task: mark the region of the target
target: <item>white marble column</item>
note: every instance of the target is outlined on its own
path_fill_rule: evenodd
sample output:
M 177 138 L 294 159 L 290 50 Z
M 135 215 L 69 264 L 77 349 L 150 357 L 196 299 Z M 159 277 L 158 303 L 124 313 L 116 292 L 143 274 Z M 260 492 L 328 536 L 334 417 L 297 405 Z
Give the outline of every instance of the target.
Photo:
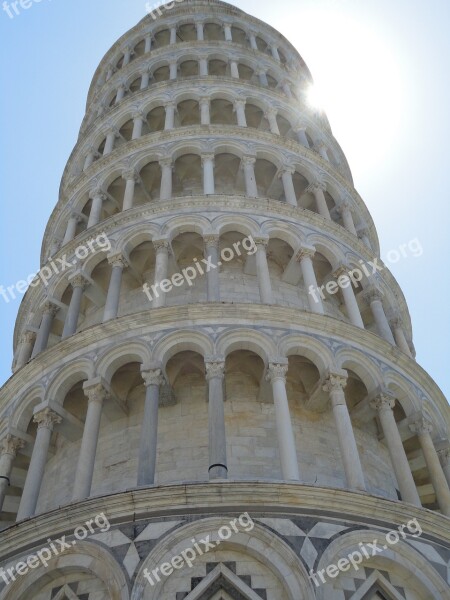
M 331 220 L 330 212 L 329 211 L 325 197 L 326 184 L 322 182 L 315 182 L 308 186 L 305 192 L 312 192 L 314 196 L 316 201 L 316 205 L 318 213 L 328 220 Z
M 134 205 L 134 201 L 135 187 L 139 180 L 139 176 L 134 169 L 131 169 L 126 171 L 122 172 L 122 179 L 124 179 L 126 183 L 123 200 L 122 207 L 123 211 L 131 209 Z
M 289 205 L 297 207 L 297 197 L 294 185 L 293 178 L 295 171 L 295 167 L 282 167 L 280 173 L 283 184 L 286 200 Z
M 115 71 L 115 67 L 114 66 L 110 64 L 108 67 L 106 75 L 105 82 L 109 81 L 113 75 Z
M 162 172 L 161 183 L 160 196 L 160 200 L 171 200 L 172 196 L 172 180 L 173 164 L 171 158 L 167 158 L 160 161 L 159 163 L 161 167 Z
M 122 82 L 119 86 L 117 90 L 116 98 L 115 100 L 115 104 L 117 104 L 123 99 L 125 95 L 126 87 L 125 83 Z
M 266 253 L 268 244 L 268 239 L 257 238 L 254 240 L 257 248 L 256 259 L 257 275 L 260 293 L 260 299 L 262 304 L 273 304 L 273 299 L 271 282 Z
M 238 78 L 240 78 L 238 62 L 236 60 L 232 59 L 230 61 L 230 73 L 232 78 L 240 79 Z
M 324 310 L 320 294 L 316 293 L 315 296 L 317 300 L 315 300 L 314 295 L 310 293 L 311 289 L 315 291 L 318 290 L 318 285 L 312 260 L 315 254 L 315 248 L 305 247 L 300 249 L 296 256 L 296 260 L 300 263 L 305 290 L 307 294 L 309 305 L 312 312 L 319 314 L 324 314 Z
M 83 292 L 86 286 L 86 280 L 81 274 L 77 274 L 69 281 L 73 289 L 70 304 L 66 316 L 62 336 L 62 340 L 76 333 L 80 311 Z
M 106 156 L 110 154 L 114 149 L 115 142 L 117 135 L 117 130 L 113 129 L 107 133 L 105 144 L 103 152 L 103 156 Z
M 357 234 L 352 215 L 349 202 L 343 202 L 336 208 L 341 215 L 343 220 L 344 226 L 349 232 L 356 236 Z
M 14 460 L 19 450 L 23 448 L 25 444 L 23 440 L 12 435 L 9 434 L 4 437 L 0 443 L 0 513 L 1 513 L 8 488 L 10 485 L 10 479 Z
M 275 60 L 280 61 L 280 57 L 278 49 L 279 48 L 275 45 L 271 45 L 270 49 L 272 54 L 272 56 Z
M 92 202 L 91 206 L 90 213 L 87 225 L 87 229 L 96 226 L 100 222 L 102 213 L 103 203 L 108 197 L 100 190 L 95 190 L 92 194 Z
M 233 41 L 232 34 L 231 24 L 224 24 L 223 27 L 224 29 L 225 41 Z
M 148 67 L 145 67 L 144 69 L 140 71 L 141 79 L 140 90 L 144 90 L 148 88 L 150 83 L 150 73 Z
M 83 171 L 86 171 L 93 163 L 95 159 L 96 154 L 96 150 L 92 145 L 89 149 L 84 162 Z
M 386 393 L 382 393 L 377 396 L 370 402 L 370 406 L 377 411 L 378 416 L 387 446 L 399 488 L 402 500 L 420 507 L 421 503 L 406 454 L 403 445 L 394 416 L 393 409 L 395 406 L 395 399 Z
M 151 34 L 147 34 L 145 37 L 145 46 L 144 51 L 145 53 L 149 53 L 151 51 L 152 41 L 152 36 Z
M 276 135 L 280 135 L 280 132 L 277 120 L 278 110 L 274 108 L 269 108 L 264 114 L 265 117 L 269 123 L 271 133 L 275 134 Z
M 48 342 L 55 316 L 60 309 L 61 308 L 50 301 L 46 301 L 43 306 L 43 314 L 39 330 L 33 350 L 31 358 L 33 358 L 43 351 L 47 349 Z
M 354 433 L 345 397 L 344 389 L 347 382 L 347 375 L 345 372 L 335 373 L 330 372 L 323 386 L 323 390 L 329 393 L 338 437 L 340 451 L 343 462 L 346 479 L 348 488 L 362 491 L 366 491 L 366 487 L 364 479 L 362 467 Z
M 170 80 L 176 80 L 178 75 L 178 61 L 176 60 L 171 60 L 169 63 L 169 71 L 170 75 L 169 76 Z
M 155 295 L 152 306 L 153 308 L 157 308 L 165 306 L 165 293 L 160 289 L 159 284 L 168 277 L 169 246 L 169 242 L 166 240 L 154 240 L 153 244 L 156 252 L 155 274 L 154 281 L 155 289 L 157 289 L 159 296 Z
M 177 27 L 175 26 L 171 26 L 170 29 L 170 45 L 176 44 L 177 42 Z
M 255 169 L 256 158 L 249 156 L 243 156 L 242 161 L 242 165 L 244 172 L 246 187 L 246 196 L 253 198 L 258 198 L 258 191 L 256 182 Z
M 300 479 L 296 447 L 295 438 L 293 430 L 289 407 L 286 389 L 286 377 L 288 369 L 288 364 L 270 363 L 266 377 L 272 386 L 273 398 L 275 410 L 278 443 L 280 456 L 281 467 L 283 479 L 297 481 Z
M 210 98 L 208 97 L 201 97 L 199 103 L 201 118 L 201 125 L 210 125 Z
M 164 384 L 164 379 L 161 368 L 153 369 L 141 369 L 142 376 L 144 380 L 146 391 L 144 410 L 144 414 L 141 427 L 138 464 L 137 485 L 140 486 L 153 485 L 155 481 L 157 454 L 158 420 L 160 388 Z
M 30 360 L 32 351 L 35 343 L 36 337 L 36 333 L 32 331 L 25 331 L 22 335 L 20 339 L 18 355 L 15 366 L 15 371 L 23 367 Z
M 165 130 L 171 130 L 173 129 L 175 124 L 175 120 L 176 104 L 173 102 L 168 102 L 165 106 L 166 115 L 165 118 Z
M 249 41 L 250 43 L 250 47 L 255 50 L 258 50 L 257 42 L 256 40 L 256 36 L 254 32 L 250 32 L 248 36 Z
M 390 321 L 390 325 L 394 334 L 394 337 L 397 347 L 403 352 L 411 358 L 413 358 L 412 354 L 405 336 L 403 322 L 400 316 L 394 316 Z
M 367 248 L 371 251 L 373 251 L 372 245 L 370 241 L 369 234 L 370 236 L 369 229 L 366 227 L 360 227 L 358 230 L 358 236 Z
M 108 262 L 112 267 L 109 285 L 102 322 L 104 323 L 112 319 L 115 319 L 118 315 L 121 287 L 124 268 L 128 266 L 126 261 L 122 254 L 118 253 L 119 254 L 112 255 L 108 257 Z
M 291 88 L 289 82 L 286 80 L 285 79 L 282 83 L 282 88 L 285 94 L 288 98 L 293 98 L 293 96 Z
M 47 408 L 34 415 L 33 420 L 38 425 L 36 437 L 23 491 L 17 516 L 17 522 L 26 519 L 34 515 L 37 505 L 43 478 L 54 425 L 61 423 L 62 418 L 50 409 Z
M 64 238 L 63 239 L 62 246 L 64 246 L 75 238 L 77 226 L 81 219 L 80 215 L 76 214 L 77 213 L 72 213 L 68 221 Z
M 215 195 L 214 165 L 214 154 L 211 153 L 202 155 L 203 179 L 204 195 Z
M 440 462 L 449 487 L 450 487 L 450 447 L 447 440 L 447 445 L 437 451 Z
M 199 76 L 202 77 L 207 77 L 209 74 L 208 63 L 208 59 L 207 55 L 201 55 L 199 58 Z
M 385 313 L 382 301 L 382 294 L 377 288 L 369 288 L 364 293 L 364 299 L 369 304 L 377 329 L 379 335 L 391 344 L 395 346 L 395 340 Z
M 260 84 L 264 87 L 269 87 L 268 79 L 267 76 L 267 72 L 264 70 L 260 69 L 257 73 L 259 80 Z
M 133 125 L 132 140 L 139 139 L 142 135 L 143 126 L 145 121 L 145 117 L 142 113 L 138 112 L 132 114 L 133 120 Z
M 204 24 L 203 22 L 199 22 L 196 24 L 197 32 L 197 41 L 204 41 Z
M 295 132 L 297 135 L 298 140 L 301 145 L 309 149 L 310 145 L 306 134 L 306 127 L 300 125 L 295 128 Z
M 317 147 L 317 151 L 322 158 L 326 161 L 329 162 L 329 157 L 328 157 L 326 145 L 323 143 L 319 143 Z
M 223 391 L 225 362 L 220 359 L 209 358 L 205 359 L 206 377 L 208 385 L 208 408 L 209 430 L 209 479 L 223 479 L 227 478 L 227 459 L 226 436 L 224 408 L 224 395 Z
M 84 382 L 83 387 L 84 393 L 88 400 L 88 404 L 84 428 L 75 476 L 75 480 L 73 490 L 73 501 L 80 500 L 90 497 L 92 484 L 99 433 L 102 414 L 103 403 L 109 394 L 98 377 L 96 380 Z
M 238 126 L 243 127 L 247 127 L 247 122 L 245 109 L 246 105 L 246 100 L 236 100 L 234 103 L 234 109 L 236 114 Z
M 205 259 L 210 261 L 209 262 L 217 267 L 216 268 L 212 268 L 206 273 L 207 279 L 207 298 L 208 302 L 220 302 L 220 288 L 219 265 L 218 267 L 219 259 L 219 236 L 212 234 L 204 236 L 205 252 Z
M 339 286 L 342 292 L 343 297 L 348 317 L 351 323 L 356 326 L 364 329 L 364 325 L 356 298 L 351 280 L 345 285 Z M 337 279 L 342 276 L 348 276 L 350 269 L 344 266 L 342 266 L 336 270 L 333 276 Z
M 130 63 L 131 59 L 131 50 L 132 50 L 130 46 L 128 46 L 122 51 L 124 52 L 123 67 L 127 66 Z
M 424 417 L 419 417 L 414 422 L 409 425 L 411 431 L 415 433 L 419 440 L 428 470 L 429 475 L 435 492 L 438 504 L 443 515 L 450 517 L 450 490 L 436 450 L 431 436 L 432 426 Z

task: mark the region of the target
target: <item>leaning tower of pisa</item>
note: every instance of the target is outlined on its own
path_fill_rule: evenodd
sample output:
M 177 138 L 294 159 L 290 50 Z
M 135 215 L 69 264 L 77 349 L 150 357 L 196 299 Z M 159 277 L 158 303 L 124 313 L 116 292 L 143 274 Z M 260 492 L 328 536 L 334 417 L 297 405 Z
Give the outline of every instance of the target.
M 44 234 L 40 275 L 32 281 L 19 310 L 14 336 L 13 375 L 0 391 L 0 600 L 415 600 L 448 599 L 450 491 L 449 409 L 440 389 L 415 361 L 409 312 L 400 287 L 381 260 L 375 225 L 353 185 L 349 166 L 324 114 L 314 111 L 304 99 L 312 77 L 297 50 L 275 29 L 229 4 L 215 0 L 179 0 L 155 11 L 117 41 L 100 63 L 92 83 L 79 136 L 62 177 L 60 196 Z

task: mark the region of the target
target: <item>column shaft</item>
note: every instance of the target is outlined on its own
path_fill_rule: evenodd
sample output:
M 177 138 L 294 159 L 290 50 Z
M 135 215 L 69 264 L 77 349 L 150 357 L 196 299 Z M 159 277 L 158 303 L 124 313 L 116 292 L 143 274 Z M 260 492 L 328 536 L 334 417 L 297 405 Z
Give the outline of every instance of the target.
M 95 194 L 94 198 L 93 198 L 91 207 L 90 214 L 87 226 L 88 229 L 96 225 L 100 222 L 103 204 L 105 198 L 103 194 Z
M 418 433 L 418 437 L 425 459 L 432 484 L 435 491 L 438 503 L 442 513 L 446 516 L 450 518 L 450 491 L 440 461 L 430 434 L 426 429 L 424 429 Z
M 372 407 L 377 410 L 380 422 L 398 484 L 402 500 L 420 507 L 421 503 L 399 432 L 392 409 L 396 403 L 389 398 L 379 397 L 372 402 Z
M 35 415 L 34 419 L 38 424 L 37 432 L 31 459 L 17 516 L 17 521 L 32 517 L 35 513 L 45 468 L 54 424 L 61 422 L 61 418 L 57 415 L 48 409 L 45 410 Z
M 202 157 L 203 171 L 204 195 L 211 195 L 215 194 L 214 168 L 214 155 L 205 155 Z
M 253 198 L 258 198 L 258 191 L 257 187 L 255 174 L 254 165 L 256 161 L 252 158 L 248 159 L 244 156 L 243 163 L 244 173 L 245 177 L 246 189 L 247 196 Z
M 206 363 L 206 376 L 208 383 L 208 395 L 209 401 L 208 408 L 209 430 L 209 479 L 223 479 L 227 478 L 227 462 L 226 439 L 223 387 L 223 377 L 224 363 L 220 362 Z
M 215 265 L 216 268 L 211 268 L 207 273 L 207 298 L 208 302 L 220 302 L 220 282 L 218 262 L 219 262 L 219 246 L 218 248 L 219 240 L 217 236 L 205 236 L 205 257 L 209 262 L 210 264 Z
M 162 173 L 161 181 L 160 200 L 170 200 L 172 197 L 172 163 L 163 162 L 161 163 Z
M 386 317 L 381 299 L 377 296 L 370 299 L 370 305 L 373 316 L 380 336 L 384 338 L 388 342 L 393 345 L 395 345 L 395 341 L 388 321 Z
M 83 293 L 84 287 L 83 283 L 82 283 L 77 280 L 73 282 L 73 290 L 71 299 L 68 311 L 66 317 L 62 335 L 62 340 L 76 333 L 77 328 Z
M 293 206 L 297 206 L 297 198 L 293 180 L 293 170 L 289 169 L 282 170 L 281 176 L 283 184 L 286 199 L 287 203 Z
M 52 305 L 45 308 L 43 314 L 42 319 L 37 337 L 32 354 L 31 358 L 33 358 L 41 352 L 47 348 L 48 342 L 54 319 L 56 313 L 59 307 Z
M 136 174 L 131 175 L 126 177 L 126 184 L 123 201 L 122 209 L 123 211 L 128 210 L 132 208 L 134 203 L 134 197 L 136 182 Z
M 203 98 L 200 102 L 201 121 L 201 125 L 210 125 L 210 102 L 209 98 Z
M 139 452 L 137 486 L 153 485 L 155 481 L 157 453 L 158 418 L 159 404 L 159 397 L 160 387 L 164 381 L 160 370 L 158 369 L 142 373 L 146 384 L 146 393 L 143 419 L 141 429 Z
M 125 265 L 124 259 L 121 257 L 113 257 L 110 263 L 112 266 L 111 274 L 108 291 L 103 317 L 103 322 L 116 318 L 118 314 L 121 287 L 123 272 Z
M 102 412 L 103 402 L 106 396 L 106 391 L 101 384 L 96 384 L 91 387 L 88 381 L 83 387 L 89 400 L 81 445 L 75 477 L 73 492 L 73 500 L 81 500 L 90 496 L 94 470 Z
M 159 288 L 159 284 L 164 280 L 167 279 L 168 273 L 168 269 L 169 251 L 168 242 L 162 241 L 160 242 L 155 242 L 154 244 L 156 251 L 155 277 L 154 282 L 155 288 L 159 294 L 154 296 L 152 307 L 157 308 L 165 306 L 165 293 Z
M 269 270 L 267 261 L 266 248 L 266 242 L 262 242 L 255 240 L 257 247 L 256 258 L 257 274 L 260 293 L 261 304 L 273 304 L 272 289 Z
M 63 239 L 62 246 L 66 245 L 68 243 L 74 239 L 76 232 L 78 222 L 79 218 L 77 215 L 71 215 L 68 222 L 64 238 Z
M 312 312 L 319 314 L 324 314 L 324 310 L 321 297 L 317 290 L 318 290 L 318 285 L 314 269 L 312 258 L 316 250 L 312 249 L 301 249 L 297 256 L 297 259 L 300 263 L 304 283 L 308 298 L 309 305 Z M 311 290 L 316 291 L 315 295 L 310 293 Z
M 2 450 L 0 458 L 0 513 L 2 510 L 5 498 L 7 494 L 7 490 L 10 484 L 10 479 L 13 467 L 13 463 L 19 449 L 23 448 L 25 444 L 22 440 L 11 435 L 7 435 L 2 441 L 1 446 L 2 446 Z

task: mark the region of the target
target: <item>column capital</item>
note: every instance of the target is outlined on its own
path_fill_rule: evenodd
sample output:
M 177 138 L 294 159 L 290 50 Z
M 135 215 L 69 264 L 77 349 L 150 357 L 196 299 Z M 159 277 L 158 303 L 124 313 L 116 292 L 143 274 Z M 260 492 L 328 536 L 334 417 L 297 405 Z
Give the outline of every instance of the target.
M 137 183 L 140 180 L 139 175 L 135 169 L 128 169 L 123 171 L 122 172 L 121 177 L 126 181 L 133 181 Z
M 205 105 L 209 106 L 211 101 L 211 98 L 208 96 L 202 96 L 199 101 L 199 104 L 200 106 Z
M 87 217 L 85 215 L 75 212 L 71 212 L 69 218 L 75 220 L 77 224 L 81 222 L 85 222 L 87 221 Z
M 209 381 L 215 378 L 224 379 L 225 361 L 223 357 L 205 357 L 206 380 Z
M 288 370 L 288 364 L 278 363 L 270 363 L 266 375 L 266 381 L 272 383 L 275 381 L 280 380 L 286 383 L 286 378 Z
M 351 269 L 350 268 L 349 266 L 344 264 L 340 264 L 331 275 L 335 278 L 339 278 L 342 275 L 347 275 Z
M 372 287 L 368 288 L 363 292 L 363 296 L 365 300 L 369 305 L 373 302 L 378 301 L 382 302 L 383 295 L 381 291 L 377 288 L 372 286 Z
M 245 155 L 242 158 L 242 164 L 245 166 L 251 165 L 253 166 L 256 162 L 256 158 L 255 156 Z
M 300 262 L 305 258 L 313 259 L 314 256 L 317 250 L 313 247 L 306 246 L 302 246 L 298 251 L 296 255 L 295 256 L 295 261 Z
M 153 369 L 141 369 L 141 374 L 144 381 L 145 388 L 152 385 L 157 386 L 161 386 L 165 381 L 165 379 L 161 368 L 157 368 Z
M 294 166 L 290 165 L 284 165 L 286 166 L 282 166 L 279 170 L 279 177 L 280 177 L 285 173 L 286 173 L 292 176 L 293 175 L 295 174 L 296 170 Z
M 213 247 L 217 248 L 219 243 L 220 238 L 218 234 L 207 234 L 203 236 L 203 239 L 206 247 Z
M 247 100 L 245 99 L 240 98 L 235 100 L 234 101 L 234 106 L 235 108 L 240 107 L 245 108 L 246 104 L 247 104 Z
M 264 246 L 266 249 L 269 243 L 269 238 L 257 237 L 253 239 L 255 240 L 254 241 L 257 246 Z
M 116 253 L 108 256 L 107 257 L 108 262 L 110 266 L 115 267 L 120 267 L 124 268 L 128 267 L 128 263 L 126 259 L 122 253 Z
M 155 251 L 164 250 L 168 250 L 169 248 L 169 241 L 167 240 L 161 239 L 159 240 L 153 240 L 153 244 Z
M 173 100 L 169 100 L 164 103 L 164 107 L 166 110 L 170 108 L 176 109 L 177 105 L 175 101 Z
M 54 425 L 58 424 L 62 422 L 62 417 L 55 412 L 48 408 L 46 408 L 36 413 L 33 417 L 33 421 L 38 424 L 38 429 L 45 428 L 53 430 Z
M 102 403 L 109 395 L 109 393 L 100 377 L 92 380 L 88 380 L 83 383 L 83 388 L 84 394 L 88 399 L 88 403 L 95 402 Z
M 208 153 L 204 153 L 201 155 L 202 163 L 202 167 L 205 163 L 206 162 L 210 162 L 214 163 L 215 159 L 215 154 L 211 152 L 206 152 Z
M 330 393 L 336 391 L 343 391 L 347 385 L 348 375 L 346 371 L 342 370 L 337 370 L 335 371 L 330 371 L 326 377 L 323 383 L 322 387 L 323 391 Z
M 101 187 L 95 187 L 91 189 L 89 193 L 89 197 L 92 199 L 99 198 L 103 201 L 107 200 L 107 196 L 104 191 Z
M 402 328 L 404 324 L 403 321 L 402 317 L 398 313 L 394 313 L 389 316 L 389 323 L 394 329 L 397 328 Z
M 441 462 L 445 464 L 450 462 L 450 446 L 446 446 L 448 447 L 438 448 L 436 449 L 438 456 L 441 461 Z
M 311 192 L 314 193 L 318 191 L 319 190 L 325 192 L 327 188 L 327 187 L 326 183 L 320 180 L 315 180 L 309 184 L 305 191 L 305 193 Z
M 83 289 L 87 287 L 90 284 L 82 273 L 77 273 L 72 277 L 70 278 L 69 282 L 73 289 L 79 287 Z
M 56 304 L 49 300 L 46 300 L 42 305 L 43 314 L 48 314 L 54 316 L 55 316 L 60 309 L 60 307 Z
M 173 161 L 172 157 L 166 157 L 159 160 L 159 164 L 161 167 L 162 168 L 169 168 L 173 169 Z
M 273 107 L 270 107 L 265 110 L 264 115 L 267 119 L 270 116 L 276 116 L 279 114 L 279 110 L 277 108 Z
M 20 339 L 21 343 L 32 343 L 35 341 L 36 337 L 36 332 L 27 330 L 28 331 L 23 332 Z
M 149 73 L 150 73 L 148 65 L 144 65 L 146 66 L 140 67 L 139 72 L 138 70 L 139 75 L 143 76 Z
M 14 436 L 8 433 L 1 441 L 0 446 L 0 455 L 8 454 L 14 457 L 18 454 L 16 453 L 25 446 L 25 442 L 20 438 Z
M 378 412 L 388 411 L 392 411 L 394 409 L 396 402 L 395 397 L 391 393 L 385 390 L 379 393 L 369 400 L 369 406 L 374 410 Z
M 409 427 L 410 431 L 420 436 L 426 434 L 430 434 L 433 430 L 433 426 L 430 420 L 424 415 L 421 414 L 413 418 L 412 422 L 409 423 Z
M 132 116 L 131 114 L 133 120 L 140 119 L 144 121 L 146 118 L 145 114 L 140 111 L 141 110 L 136 109 L 134 111 L 133 109 Z

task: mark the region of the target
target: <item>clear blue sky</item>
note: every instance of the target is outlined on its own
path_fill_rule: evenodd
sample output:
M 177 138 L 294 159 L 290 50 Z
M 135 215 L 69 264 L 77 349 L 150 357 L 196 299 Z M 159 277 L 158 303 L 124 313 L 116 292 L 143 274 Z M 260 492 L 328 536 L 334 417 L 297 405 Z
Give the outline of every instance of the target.
M 350 161 L 356 186 L 372 214 L 379 233 L 383 255 L 417 237 L 425 251 L 420 258 L 408 257 L 390 267 L 403 288 L 411 313 L 418 362 L 427 369 L 450 398 L 449 329 L 449 296 L 448 229 L 450 222 L 449 173 L 450 41 L 450 5 L 448 0 L 283 0 L 238 0 L 234 4 L 274 26 L 290 39 L 305 59 L 321 92 L 334 133 Z M 88 87 L 99 61 L 114 42 L 146 15 L 144 0 L 42 0 L 12 19 L 0 9 L 2 101 L 1 246 L 0 285 L 10 285 L 38 270 L 41 242 L 47 220 L 57 200 L 60 180 L 66 161 L 75 143 L 83 116 Z M 0 297 L 2 333 L 0 348 L 0 382 L 9 378 L 12 353 L 12 334 L 19 301 L 7 303 Z

